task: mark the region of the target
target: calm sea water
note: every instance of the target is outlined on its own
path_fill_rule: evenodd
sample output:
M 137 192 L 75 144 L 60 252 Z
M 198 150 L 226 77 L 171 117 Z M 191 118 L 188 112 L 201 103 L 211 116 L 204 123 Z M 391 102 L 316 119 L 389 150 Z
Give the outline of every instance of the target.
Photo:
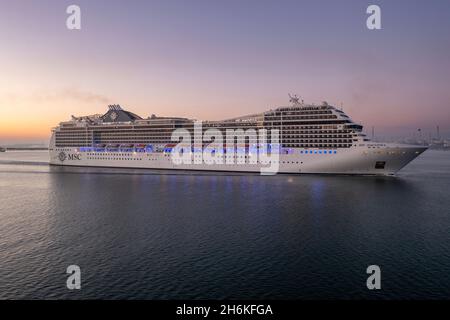
M 195 174 L 184 172 L 164 172 L 140 170 L 48 167 L 46 152 L 9 152 L 0 154 L 0 299 L 80 299 L 221 299 L 225 298 L 246 299 L 433 299 L 450 298 L 450 152 L 427 151 L 394 177 L 370 177 L 313 175 L 264 177 L 259 175 Z M 376 292 L 366 289 L 366 267 L 372 264 L 380 265 L 382 273 L 382 289 Z M 66 267 L 72 264 L 80 265 L 82 274 L 82 289 L 76 292 L 66 289 Z

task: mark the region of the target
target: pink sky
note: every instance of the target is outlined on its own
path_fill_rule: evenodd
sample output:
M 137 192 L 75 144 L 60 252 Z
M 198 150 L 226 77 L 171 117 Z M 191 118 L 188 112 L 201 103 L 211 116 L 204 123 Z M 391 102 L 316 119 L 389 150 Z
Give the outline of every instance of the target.
M 213 3 L 203 0 L 190 4 L 140 1 L 126 2 L 78 1 L 82 11 L 82 30 L 68 31 L 65 25 L 67 1 L 42 1 L 0 2 L 0 34 L 3 44 L 0 54 L 0 143 L 31 142 L 46 142 L 51 128 L 72 115 L 104 113 L 108 104 L 116 103 L 144 117 L 153 114 L 204 119 L 218 119 L 259 112 L 287 104 L 287 93 L 297 93 L 307 102 L 319 103 L 324 100 L 339 106 L 342 102 L 350 117 L 366 126 L 366 132 L 374 125 L 378 134 L 387 136 L 412 134 L 418 127 L 433 133 L 437 124 L 444 134 L 450 134 L 449 102 L 450 98 L 450 36 L 450 3 L 417 1 L 381 2 L 383 30 L 371 31 L 365 27 L 365 1 L 348 1 L 338 4 L 332 1 L 287 1 L 282 4 L 274 1 Z

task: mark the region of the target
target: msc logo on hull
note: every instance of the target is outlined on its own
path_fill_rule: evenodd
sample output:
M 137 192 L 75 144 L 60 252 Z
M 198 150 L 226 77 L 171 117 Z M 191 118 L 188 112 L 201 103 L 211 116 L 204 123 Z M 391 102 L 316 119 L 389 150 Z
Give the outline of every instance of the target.
M 67 156 L 65 152 L 60 152 L 58 155 L 58 159 L 62 162 L 64 162 L 66 160 L 81 160 L 81 155 L 77 154 L 68 154 Z
M 67 157 L 65 153 L 66 152 L 60 152 L 58 156 L 58 157 L 61 162 L 64 162 L 65 161 Z

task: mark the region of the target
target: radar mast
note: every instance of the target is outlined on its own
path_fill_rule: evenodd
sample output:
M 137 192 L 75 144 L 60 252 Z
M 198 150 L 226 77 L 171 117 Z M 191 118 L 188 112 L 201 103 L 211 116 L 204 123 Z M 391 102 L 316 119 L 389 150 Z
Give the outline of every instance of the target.
M 304 102 L 302 98 L 301 102 L 300 104 L 300 99 L 297 94 L 291 95 L 292 94 L 288 94 L 290 101 L 289 99 L 290 103 L 291 103 L 295 105 L 303 105 Z

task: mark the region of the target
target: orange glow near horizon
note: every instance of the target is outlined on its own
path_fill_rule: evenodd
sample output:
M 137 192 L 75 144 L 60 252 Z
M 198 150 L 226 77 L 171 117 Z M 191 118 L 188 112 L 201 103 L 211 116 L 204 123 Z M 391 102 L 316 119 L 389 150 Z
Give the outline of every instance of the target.
M 0 94 L 0 143 L 17 140 L 26 141 L 48 141 L 53 127 L 57 126 L 60 122 L 70 120 L 70 115 L 81 116 L 106 113 L 108 104 L 115 103 L 114 98 L 107 98 L 93 93 L 72 89 L 55 90 L 52 94 L 45 90 L 40 91 L 23 89 L 28 93 Z M 132 102 L 121 104 L 124 108 L 146 118 L 152 114 L 163 116 L 179 116 L 203 120 L 217 120 L 249 114 L 262 112 L 279 106 L 288 105 L 286 97 L 283 101 L 283 96 L 270 98 L 268 103 L 263 96 L 250 101 L 247 97 L 238 95 L 233 98 L 222 97 L 218 100 L 214 97 L 201 95 L 197 99 L 194 94 L 180 104 L 176 102 L 182 100 L 182 94 L 172 97 L 175 101 L 169 101 L 160 96 L 153 97 L 151 104 L 135 100 L 130 96 L 123 100 Z M 403 124 L 407 123 L 409 132 L 413 132 L 416 127 L 424 128 L 417 118 L 418 108 L 414 110 L 410 107 L 411 112 L 405 113 L 403 108 L 398 108 L 400 102 L 395 99 L 382 98 L 379 102 L 368 100 L 364 107 L 359 107 L 357 100 L 348 105 L 344 103 L 344 111 L 356 122 L 364 124 L 366 132 L 370 131 L 370 126 L 393 128 L 405 128 Z M 431 118 L 425 118 L 429 125 L 429 131 L 434 130 L 435 126 Z M 412 106 L 422 102 L 410 99 L 403 102 Z M 338 102 L 328 101 L 339 108 Z M 139 97 L 141 101 L 146 101 L 145 97 Z M 446 127 L 442 126 L 440 130 L 444 131 Z M 446 118 L 439 119 L 445 122 Z
M 0 38 L 9 40 L 0 54 L 2 73 L 0 80 L 0 145 L 16 140 L 48 140 L 52 128 L 74 115 L 81 116 L 105 113 L 109 104 L 119 104 L 125 109 L 144 117 L 152 115 L 185 117 L 202 120 L 218 120 L 257 113 L 288 105 L 288 93 L 298 94 L 308 103 L 327 102 L 344 110 L 353 121 L 364 124 L 366 132 L 373 126 L 397 134 L 413 134 L 419 128 L 432 133 L 439 124 L 442 135 L 450 135 L 449 91 L 450 75 L 450 41 L 446 41 L 450 19 L 444 18 L 436 19 L 423 13 L 434 9 L 434 15 L 445 14 L 448 3 L 433 6 L 424 2 L 423 7 L 405 14 L 403 5 L 392 2 L 383 5 L 391 20 L 382 30 L 369 31 L 364 24 L 365 9 L 360 4 L 329 2 L 325 11 L 319 2 L 294 2 L 284 5 L 264 3 L 257 7 L 244 1 L 224 4 L 198 2 L 189 6 L 154 2 L 138 1 L 132 4 L 79 0 L 86 17 L 81 30 L 68 30 L 64 22 L 66 7 L 65 1 L 50 1 L 42 3 L 15 1 L 2 6 L 0 13 Z M 413 26 L 410 21 L 422 21 L 434 27 Z

